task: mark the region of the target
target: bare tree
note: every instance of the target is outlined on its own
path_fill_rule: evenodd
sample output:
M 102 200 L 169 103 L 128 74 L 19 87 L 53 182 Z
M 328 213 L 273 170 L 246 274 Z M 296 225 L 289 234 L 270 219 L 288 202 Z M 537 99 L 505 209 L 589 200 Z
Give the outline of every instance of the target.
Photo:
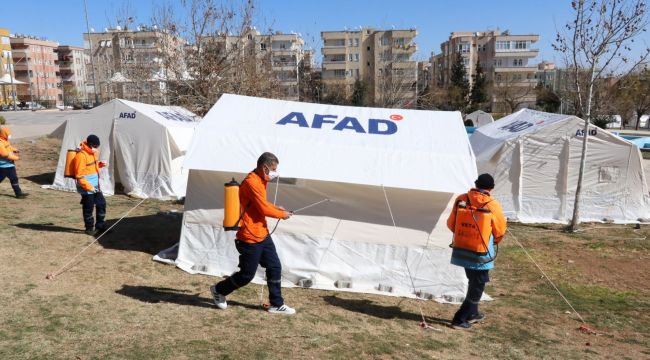
M 646 60 L 650 50 L 646 49 L 637 61 L 632 61 L 629 57 L 632 42 L 641 33 L 645 31 L 648 24 L 645 1 L 637 0 L 573 0 L 572 5 L 574 12 L 574 17 L 565 27 L 564 32 L 558 32 L 554 48 L 564 55 L 566 64 L 574 73 L 575 88 L 577 99 L 577 108 L 578 114 L 585 118 L 585 123 L 580 167 L 570 231 L 576 231 L 578 227 L 582 184 L 587 154 L 588 129 L 592 113 L 592 104 L 595 82 L 609 71 L 619 71 L 625 68 L 629 71 Z M 585 85 L 580 82 L 580 71 L 587 70 L 588 77 Z
M 282 74 L 273 72 L 272 65 L 271 45 L 268 37 L 260 36 L 253 25 L 255 10 L 254 2 L 250 0 L 233 3 L 226 3 L 214 0 L 182 0 L 181 4 L 188 16 L 179 19 L 171 5 L 161 7 L 155 12 L 154 21 L 168 34 L 185 39 L 188 43 L 177 52 L 163 52 L 161 60 L 167 70 L 168 86 L 167 91 L 173 102 L 186 107 L 199 114 L 205 114 L 224 92 L 252 96 L 279 97 L 284 95 L 280 86 Z M 169 43 L 165 45 L 174 49 L 174 44 Z M 268 33 L 273 32 L 267 28 Z
M 621 79 L 617 85 L 617 98 L 619 101 L 619 107 L 624 115 L 627 115 L 635 118 L 635 129 L 639 130 L 642 115 L 650 113 L 650 69 L 644 69 L 643 71 L 632 73 Z
M 492 91 L 497 104 L 501 107 L 497 112 L 506 114 L 510 114 L 527 104 L 534 104 L 536 99 L 536 82 L 530 79 L 524 78 L 524 74 L 513 73 L 497 74 L 493 84 Z

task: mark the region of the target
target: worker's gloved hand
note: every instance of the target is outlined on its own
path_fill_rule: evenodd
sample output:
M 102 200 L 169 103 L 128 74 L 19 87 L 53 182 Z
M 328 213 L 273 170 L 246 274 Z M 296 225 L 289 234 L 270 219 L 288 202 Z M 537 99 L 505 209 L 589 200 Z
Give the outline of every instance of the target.
M 281 218 L 284 220 L 288 220 L 293 214 L 293 212 L 287 211 L 285 211 L 285 216 Z
M 99 168 L 109 167 L 108 166 L 108 162 L 100 161 L 99 160 L 98 166 L 99 164 Z
M 94 188 L 93 191 L 94 194 L 96 194 L 100 192 L 101 192 L 98 188 Z

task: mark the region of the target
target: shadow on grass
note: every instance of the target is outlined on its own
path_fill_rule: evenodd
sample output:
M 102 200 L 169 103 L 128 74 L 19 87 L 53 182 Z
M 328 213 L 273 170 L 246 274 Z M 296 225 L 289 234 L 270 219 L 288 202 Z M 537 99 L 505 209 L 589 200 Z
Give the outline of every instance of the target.
M 346 310 L 372 316 L 383 319 L 400 319 L 420 322 L 422 319 L 420 314 L 405 312 L 401 310 L 399 306 L 387 306 L 375 304 L 373 301 L 366 299 L 346 299 L 335 296 L 324 296 L 323 298 L 328 304 L 342 308 Z M 427 322 L 443 325 L 449 325 L 450 323 L 449 319 L 445 319 L 425 316 Z
M 35 175 L 32 175 L 24 177 L 24 179 L 28 180 L 35 183 L 39 185 L 50 185 L 54 182 L 55 174 L 54 172 L 48 172 L 46 173 L 39 174 Z
M 70 233 L 83 233 L 84 231 L 78 228 L 72 228 L 59 226 L 52 223 L 19 223 L 13 225 L 20 228 L 28 229 L 36 231 L 61 232 Z
M 125 296 L 147 303 L 171 303 L 181 305 L 193 306 L 207 308 L 216 308 L 213 302 L 212 298 L 198 296 L 202 293 L 192 293 L 188 290 L 183 290 L 161 287 L 139 286 L 123 285 L 121 289 L 117 290 L 116 293 Z M 238 306 L 256 310 L 262 310 L 261 306 L 241 303 L 229 299 L 228 306 Z
M 125 218 L 112 229 L 98 240 L 99 244 L 108 249 L 143 252 L 153 255 L 176 244 L 179 240 L 182 221 L 181 216 L 170 216 L 155 214 L 154 215 L 138 216 Z M 107 220 L 107 227 L 112 226 L 118 219 Z

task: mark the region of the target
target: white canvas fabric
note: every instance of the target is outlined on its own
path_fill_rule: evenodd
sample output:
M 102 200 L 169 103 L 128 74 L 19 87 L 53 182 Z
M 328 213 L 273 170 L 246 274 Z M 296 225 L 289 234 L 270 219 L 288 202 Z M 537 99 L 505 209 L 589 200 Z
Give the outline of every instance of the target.
M 76 189 L 74 180 L 64 178 L 64 169 L 67 149 L 76 149 L 89 134 L 96 134 L 100 139 L 100 160 L 108 162 L 109 168 L 100 169 L 100 186 L 103 192 L 108 195 L 114 194 L 116 182 L 122 184 L 126 193 L 136 197 L 151 197 L 159 199 L 178 199 L 185 196 L 188 172 L 182 170 L 182 162 L 199 118 L 184 108 L 176 107 L 152 105 L 116 99 L 69 119 L 53 132 L 51 136 L 62 136 L 62 145 L 54 182 L 49 188 L 71 191 Z
M 297 213 L 287 221 L 280 221 L 273 236 L 283 267 L 283 286 L 308 285 L 315 288 L 406 296 L 434 297 L 440 300 L 447 296 L 456 299 L 464 294 L 466 285 L 463 269 L 449 264 L 451 234 L 446 227 L 446 220 L 456 193 L 467 191 L 476 177 L 475 161 L 459 113 L 348 107 L 272 100 L 224 94 L 198 127 L 184 165 L 190 172 L 180 243 L 175 264 L 187 272 L 224 276 L 237 270 L 238 255 L 234 245 L 235 233 L 223 230 L 223 184 L 234 178 L 240 182 L 254 168 L 260 153 L 271 151 L 279 157 L 280 184 L 269 183 L 268 199 L 292 211 L 326 199 L 330 200 Z M 346 121 L 349 128 L 333 130 L 346 117 L 355 117 Z M 263 269 L 259 269 L 255 282 L 264 283 Z M 269 228 L 273 228 L 278 220 L 268 218 Z M 168 253 L 158 256 L 169 260 Z M 383 120 L 372 125 L 371 119 Z M 377 134 L 383 130 L 389 134 Z
M 572 217 L 583 139 L 584 120 L 573 116 L 547 113 L 524 109 L 476 130 L 470 139 L 475 154 L 479 173 L 487 172 L 493 175 L 496 186 L 492 193 L 502 203 L 505 215 L 510 218 L 524 222 L 548 222 L 567 223 Z M 645 221 L 650 217 L 650 201 L 640 151 L 631 143 L 595 126 L 590 125 L 586 169 L 583 182 L 582 204 L 580 213 L 581 221 L 612 221 L 622 223 Z
M 466 115 L 465 119 L 467 120 L 471 120 L 473 124 L 474 127 L 480 127 L 491 123 L 494 122 L 492 115 L 481 110 L 478 110 Z

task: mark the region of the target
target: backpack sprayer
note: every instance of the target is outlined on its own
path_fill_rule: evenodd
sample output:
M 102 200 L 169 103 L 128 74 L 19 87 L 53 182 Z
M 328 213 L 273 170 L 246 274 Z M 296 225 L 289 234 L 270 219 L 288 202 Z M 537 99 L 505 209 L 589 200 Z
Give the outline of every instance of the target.
M 459 200 L 457 208 L 454 236 L 450 247 L 464 250 L 480 256 L 489 255 L 489 260 L 482 263 L 488 263 L 494 261 L 498 252 L 498 245 L 494 244 L 496 250 L 494 258 L 490 253 L 489 248 L 489 242 L 492 231 L 492 215 L 491 210 L 485 207 L 489 202 L 485 203 L 480 207 L 473 206 L 468 198 L 467 202 Z

